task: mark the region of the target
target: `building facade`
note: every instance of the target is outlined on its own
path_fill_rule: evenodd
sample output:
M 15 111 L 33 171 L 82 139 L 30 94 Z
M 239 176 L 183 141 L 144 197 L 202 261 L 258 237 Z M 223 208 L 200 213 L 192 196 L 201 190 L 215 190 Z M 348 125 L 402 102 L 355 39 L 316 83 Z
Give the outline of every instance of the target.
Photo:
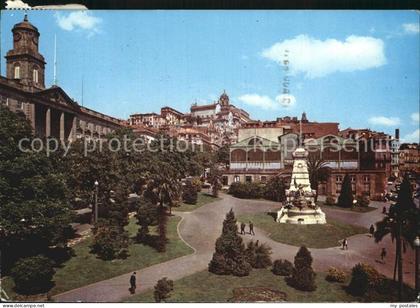
M 399 169 L 401 173 L 409 172 L 413 172 L 420 173 L 420 145 L 416 143 L 403 143 L 400 147 L 399 152 L 400 156 L 399 157 L 400 169 Z
M 100 138 L 115 129 L 124 125 L 125 121 L 109 116 L 81 106 L 67 95 L 63 89 L 57 86 L 45 88 L 45 67 L 46 63 L 43 56 L 39 52 L 39 40 L 40 34 L 37 28 L 30 23 L 26 15 L 24 20 L 13 27 L 13 48 L 6 55 L 6 77 L 0 76 L 0 103 L 15 112 L 22 112 L 30 122 L 35 135 L 42 137 L 54 137 L 63 140 L 72 140 L 85 136 L 91 138 Z

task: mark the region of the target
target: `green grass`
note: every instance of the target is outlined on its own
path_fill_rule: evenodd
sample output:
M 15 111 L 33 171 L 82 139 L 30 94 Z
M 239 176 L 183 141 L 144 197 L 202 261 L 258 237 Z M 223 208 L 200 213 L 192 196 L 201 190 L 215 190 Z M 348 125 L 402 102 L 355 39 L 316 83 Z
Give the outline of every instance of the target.
M 325 248 L 339 246 L 339 241 L 352 235 L 368 233 L 367 229 L 363 227 L 351 225 L 332 220 L 327 218 L 327 224 L 299 225 L 295 224 L 277 223 L 272 216 L 266 213 L 258 213 L 260 214 L 246 215 L 240 215 L 237 220 L 247 223 L 251 220 L 255 226 L 269 233 L 269 237 L 275 241 L 295 246 L 300 246 L 304 245 L 310 248 Z
M 346 293 L 343 288 L 349 282 L 343 283 L 330 283 L 326 281 L 324 273 L 318 273 L 316 279 L 317 290 L 313 292 L 305 292 L 294 289 L 286 284 L 284 277 L 274 275 L 269 269 L 253 269 L 249 276 L 244 277 L 226 276 L 220 276 L 204 271 L 192 275 L 181 279 L 174 282 L 174 289 L 168 302 L 227 302 L 232 296 L 233 289 L 241 287 L 264 287 L 277 289 L 286 293 L 288 302 L 353 302 L 358 299 Z M 124 302 L 154 302 L 152 290 L 126 298 Z
M 194 210 L 206 204 L 220 200 L 221 199 L 217 197 L 213 197 L 213 196 L 203 192 L 198 192 L 198 196 L 197 203 L 195 204 L 187 204 L 183 202 L 179 207 L 174 207 L 173 209 L 174 211 L 189 212 Z
M 48 292 L 52 295 L 57 294 L 92 283 L 107 279 L 136 270 L 143 268 L 188 254 L 193 253 L 193 250 L 189 247 L 178 237 L 177 226 L 181 218 L 173 216 L 168 219 L 167 236 L 169 240 L 165 253 L 159 253 L 154 249 L 146 245 L 134 243 L 129 246 L 129 257 L 126 259 L 119 259 L 111 261 L 106 261 L 96 258 L 96 256 L 90 253 L 91 237 L 74 246 L 75 256 L 57 268 L 54 277 L 55 287 Z M 13 290 L 13 280 L 9 277 L 7 277 L 1 282 L 10 298 L 16 296 Z M 135 222 L 135 218 L 131 218 L 128 226 L 126 227 L 131 237 L 135 236 L 138 227 Z
M 361 213 L 365 213 L 373 211 L 377 209 L 378 208 L 372 207 L 364 207 L 358 206 L 350 208 L 345 208 L 335 205 L 327 205 L 323 202 L 317 202 L 318 205 L 323 209 L 334 209 L 338 210 L 356 212 Z

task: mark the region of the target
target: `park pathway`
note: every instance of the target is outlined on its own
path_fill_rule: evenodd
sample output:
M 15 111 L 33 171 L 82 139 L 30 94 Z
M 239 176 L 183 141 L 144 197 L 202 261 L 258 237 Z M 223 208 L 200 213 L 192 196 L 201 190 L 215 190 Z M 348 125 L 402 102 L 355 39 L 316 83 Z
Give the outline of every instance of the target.
M 271 201 L 238 199 L 226 194 L 221 194 L 222 199 L 205 205 L 191 212 L 173 212 L 183 218 L 178 226 L 178 233 L 185 242 L 194 249 L 194 253 L 151 266 L 137 271 L 137 294 L 152 289 L 159 279 L 165 277 L 176 280 L 206 269 L 214 251 L 215 240 L 221 235 L 222 223 L 227 212 L 232 208 L 236 215 L 270 211 L 278 208 L 279 204 Z M 388 277 L 392 277 L 394 254 L 394 246 L 389 237 L 379 244 L 375 244 L 372 238 L 364 233 L 348 238 L 349 250 L 342 250 L 338 247 L 322 249 L 310 248 L 314 261 L 313 266 L 316 271 L 324 271 L 333 266 L 345 269 L 351 269 L 357 262 L 363 262 L 371 264 Z M 118 302 L 129 296 L 129 282 L 131 272 L 126 274 L 71 290 L 57 295 L 53 297 L 56 302 Z M 344 222 L 362 226 L 367 228 L 383 217 L 381 213 L 384 203 L 374 202 L 372 205 L 378 208 L 370 213 L 359 213 L 325 208 L 327 219 L 332 218 Z M 243 235 L 245 242 L 253 239 L 269 245 L 273 250 L 272 260 L 280 258 L 292 261 L 299 247 L 278 243 L 270 239 L 264 231 L 256 229 L 256 236 Z M 404 256 L 405 281 L 413 285 L 414 253 L 410 248 Z M 386 247 L 388 252 L 386 265 L 378 262 L 381 247 Z

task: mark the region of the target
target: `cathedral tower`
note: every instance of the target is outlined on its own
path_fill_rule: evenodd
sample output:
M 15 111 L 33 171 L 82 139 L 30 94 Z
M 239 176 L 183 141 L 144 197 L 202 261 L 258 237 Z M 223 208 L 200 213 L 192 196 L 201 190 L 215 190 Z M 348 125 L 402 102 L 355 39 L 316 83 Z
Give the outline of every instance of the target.
M 6 74 L 7 78 L 16 80 L 25 85 L 35 87 L 41 89 L 45 89 L 45 85 L 44 72 L 46 63 L 43 56 L 38 51 L 39 38 L 40 34 L 37 28 L 28 21 L 27 15 L 25 15 L 24 20 L 14 26 L 12 30 L 13 36 L 13 49 L 8 51 L 5 57 L 7 61 L 7 70 Z

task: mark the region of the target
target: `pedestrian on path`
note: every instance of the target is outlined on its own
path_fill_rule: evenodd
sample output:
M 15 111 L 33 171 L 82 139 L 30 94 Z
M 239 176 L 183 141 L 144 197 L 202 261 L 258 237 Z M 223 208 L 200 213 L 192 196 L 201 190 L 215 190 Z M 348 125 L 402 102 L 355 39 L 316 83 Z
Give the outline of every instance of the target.
M 374 224 L 372 224 L 369 229 L 369 232 L 371 235 L 373 237 L 375 230 L 374 226 L 372 225 Z
M 240 233 L 244 235 L 245 235 L 246 232 L 245 231 L 246 226 L 245 223 L 241 222 L 240 229 L 241 230 Z
M 346 238 L 344 238 L 342 242 L 342 249 L 344 250 L 348 250 L 348 243 Z
M 250 229 L 249 233 L 252 235 L 255 235 L 254 230 L 254 226 L 252 222 L 250 220 L 249 222 L 249 231 Z
M 136 272 L 135 272 L 131 275 L 130 280 L 130 290 L 131 294 L 134 294 L 136 289 Z
M 386 214 L 387 210 L 386 212 L 386 208 L 384 205 L 382 212 L 382 214 Z
M 387 253 L 385 248 L 382 248 L 381 255 L 381 259 L 383 263 L 385 263 L 384 260 L 386 256 Z

